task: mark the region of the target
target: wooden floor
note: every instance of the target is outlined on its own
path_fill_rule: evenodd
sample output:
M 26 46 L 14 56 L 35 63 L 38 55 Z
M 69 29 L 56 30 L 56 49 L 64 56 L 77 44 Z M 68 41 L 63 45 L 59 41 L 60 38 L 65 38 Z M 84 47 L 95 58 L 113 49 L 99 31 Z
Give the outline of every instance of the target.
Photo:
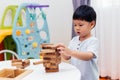
M 107 79 L 99 79 L 102 80 L 109 80 Z
M 103 78 L 98 79 L 101 80 L 109 80 L 111 79 Z

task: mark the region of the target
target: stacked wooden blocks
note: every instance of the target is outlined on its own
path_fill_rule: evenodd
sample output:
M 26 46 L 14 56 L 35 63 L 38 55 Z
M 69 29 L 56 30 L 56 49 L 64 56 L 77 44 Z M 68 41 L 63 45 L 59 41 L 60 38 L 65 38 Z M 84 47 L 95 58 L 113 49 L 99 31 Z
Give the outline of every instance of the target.
M 30 65 L 30 60 L 28 59 L 23 60 L 25 61 L 19 60 L 12 60 L 12 64 L 11 62 L 12 66 L 16 66 L 18 68 L 24 69 L 26 67 Z
M 59 70 L 59 64 L 61 61 L 61 57 L 57 49 L 51 44 L 42 44 L 42 48 L 41 53 L 43 57 L 43 64 L 45 68 L 45 71 L 48 72 L 58 72 Z

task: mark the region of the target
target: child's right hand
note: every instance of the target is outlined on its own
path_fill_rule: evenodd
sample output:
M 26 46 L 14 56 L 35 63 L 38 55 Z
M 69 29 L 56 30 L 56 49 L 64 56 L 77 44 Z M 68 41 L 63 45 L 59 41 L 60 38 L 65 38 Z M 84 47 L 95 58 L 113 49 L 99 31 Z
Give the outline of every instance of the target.
M 59 43 L 55 45 L 60 54 L 66 56 L 66 57 L 70 56 L 71 50 L 67 48 L 64 44 L 60 43 Z

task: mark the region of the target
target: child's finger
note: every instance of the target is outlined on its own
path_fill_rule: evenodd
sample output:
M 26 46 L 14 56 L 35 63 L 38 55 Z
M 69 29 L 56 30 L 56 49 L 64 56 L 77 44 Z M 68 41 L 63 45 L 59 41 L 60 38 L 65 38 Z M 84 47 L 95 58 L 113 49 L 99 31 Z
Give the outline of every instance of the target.
M 64 44 L 60 43 L 53 45 L 57 48 L 60 47 L 64 47 L 65 48 Z

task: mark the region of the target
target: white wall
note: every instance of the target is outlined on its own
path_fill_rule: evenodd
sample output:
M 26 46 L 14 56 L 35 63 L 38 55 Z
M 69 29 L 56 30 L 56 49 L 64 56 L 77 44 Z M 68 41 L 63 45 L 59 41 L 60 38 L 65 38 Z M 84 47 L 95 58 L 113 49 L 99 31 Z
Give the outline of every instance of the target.
M 1 22 L 3 13 L 5 9 L 8 5 L 16 5 L 16 4 L 18 5 L 22 3 L 32 2 L 36 2 L 40 4 L 47 5 L 51 6 L 49 8 L 45 9 L 46 15 L 47 13 L 47 19 L 50 33 L 51 43 L 56 43 L 61 42 L 67 45 L 68 45 L 69 42 L 71 38 L 72 20 L 73 8 L 72 4 L 72 0 L 0 0 L 0 24 Z

